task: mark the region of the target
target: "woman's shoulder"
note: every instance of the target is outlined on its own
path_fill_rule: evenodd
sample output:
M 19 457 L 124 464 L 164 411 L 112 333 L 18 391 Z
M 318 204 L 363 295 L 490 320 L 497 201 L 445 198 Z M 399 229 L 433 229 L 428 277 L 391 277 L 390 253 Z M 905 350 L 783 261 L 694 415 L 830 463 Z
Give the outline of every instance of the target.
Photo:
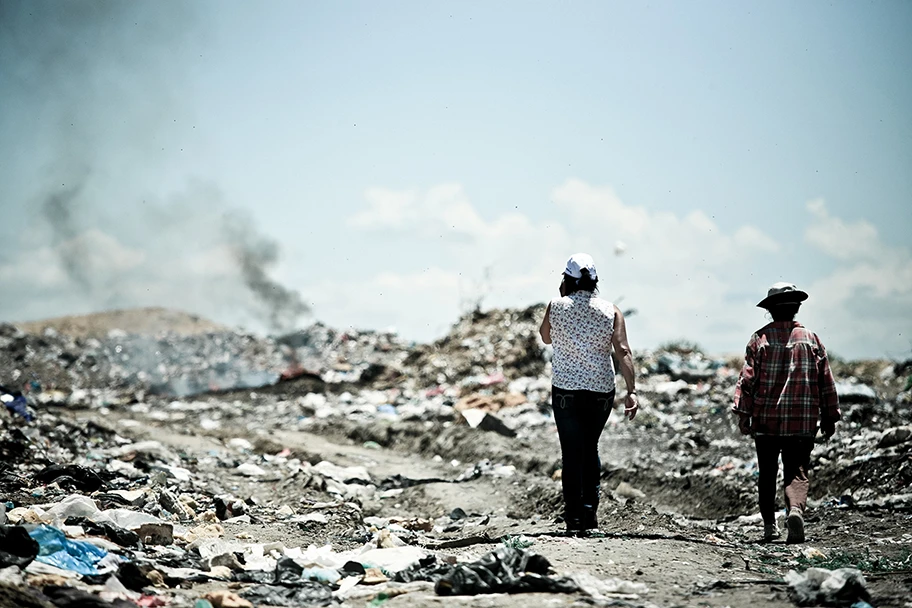
M 615 306 L 613 302 L 607 300 L 597 296 L 592 298 L 592 302 L 599 308 L 607 313 L 609 312 L 613 314 L 615 310 Z

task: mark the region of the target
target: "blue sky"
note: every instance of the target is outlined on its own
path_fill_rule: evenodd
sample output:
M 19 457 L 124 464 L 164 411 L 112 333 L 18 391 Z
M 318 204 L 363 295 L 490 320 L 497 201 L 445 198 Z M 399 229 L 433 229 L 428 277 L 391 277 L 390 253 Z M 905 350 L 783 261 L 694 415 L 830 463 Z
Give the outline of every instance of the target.
M 269 275 L 311 305 L 313 319 L 342 327 L 395 328 L 408 337 L 423 341 L 441 335 L 467 306 L 526 306 L 552 298 L 566 256 L 582 249 L 595 255 L 605 296 L 637 309 L 629 324 L 634 348 L 686 337 L 718 352 L 738 352 L 765 317 L 754 305 L 775 280 L 793 280 L 812 294 L 800 317 L 842 356 L 908 356 L 912 347 L 912 47 L 912 4 L 904 2 L 485 3 L 331 2 L 200 3 L 73 3 L 71 15 L 53 3 L 23 3 L 8 22 L 18 32 L 0 68 L 0 200 L 3 206 L 0 291 L 19 295 L 0 301 L 0 318 L 13 321 L 123 306 L 158 304 L 185 308 L 223 321 L 265 330 L 261 304 L 243 285 L 219 220 L 226 214 L 240 214 L 255 237 L 277 244 L 279 256 Z M 48 221 L 46 200 L 78 183 L 67 225 Z M 85 260 L 74 277 L 72 259 Z

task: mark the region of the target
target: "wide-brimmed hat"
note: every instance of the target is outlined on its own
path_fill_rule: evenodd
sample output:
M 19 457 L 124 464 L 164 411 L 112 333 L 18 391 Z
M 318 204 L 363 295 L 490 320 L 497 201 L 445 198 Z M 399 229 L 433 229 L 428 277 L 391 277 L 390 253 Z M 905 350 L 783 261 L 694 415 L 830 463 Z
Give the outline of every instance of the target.
M 587 269 L 592 279 L 597 279 L 598 277 L 593 258 L 589 254 L 583 253 L 574 253 L 568 260 L 564 272 L 568 276 L 578 279 L 582 276 L 582 269 Z
M 762 308 L 768 309 L 772 306 L 787 303 L 798 303 L 802 302 L 808 298 L 808 294 L 801 290 L 799 290 L 795 284 L 784 282 L 777 282 L 769 288 L 767 296 L 756 305 Z

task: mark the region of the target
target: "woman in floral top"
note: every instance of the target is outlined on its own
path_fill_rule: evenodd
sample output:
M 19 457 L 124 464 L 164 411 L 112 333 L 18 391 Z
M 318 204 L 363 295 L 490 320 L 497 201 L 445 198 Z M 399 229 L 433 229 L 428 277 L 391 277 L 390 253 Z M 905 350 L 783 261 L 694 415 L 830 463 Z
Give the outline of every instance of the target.
M 599 438 L 613 406 L 615 395 L 615 372 L 611 352 L 613 346 L 626 384 L 625 415 L 632 420 L 638 411 L 633 356 L 627 339 L 624 315 L 615 305 L 597 296 L 598 277 L 593 260 L 588 254 L 579 253 L 569 257 L 560 286 L 560 297 L 552 299 L 547 308 L 540 329 L 542 340 L 547 344 L 553 344 L 552 371 L 552 406 L 562 450 L 562 483 L 565 506 L 564 518 L 569 534 L 597 529 L 597 513 L 600 491 L 600 462 L 598 454 Z

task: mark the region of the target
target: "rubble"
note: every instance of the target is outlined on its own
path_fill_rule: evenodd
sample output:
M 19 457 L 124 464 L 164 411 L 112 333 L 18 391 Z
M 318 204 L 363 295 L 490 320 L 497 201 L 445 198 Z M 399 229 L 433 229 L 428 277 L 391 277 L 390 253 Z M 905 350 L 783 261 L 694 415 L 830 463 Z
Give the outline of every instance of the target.
M 524 310 L 477 312 L 461 318 L 448 336 L 432 345 L 413 345 L 389 333 L 333 330 L 319 324 L 287 336 L 265 338 L 223 330 L 203 334 L 142 336 L 117 331 L 95 338 L 24 334 L 5 325 L 0 332 L 0 392 L 18 407 L 0 408 L 0 540 L 0 566 L 8 579 L 49 605 L 73 590 L 137 603 L 207 601 L 211 605 L 320 605 L 408 593 L 452 594 L 539 592 L 579 594 L 599 603 L 650 594 L 648 586 L 623 577 L 554 569 L 548 560 L 517 547 L 481 548 L 513 533 L 553 534 L 560 527 L 560 459 L 550 410 L 549 349 L 536 338 L 541 306 Z M 599 514 L 612 534 L 680 537 L 711 546 L 739 545 L 760 525 L 755 506 L 756 461 L 751 443 L 739 436 L 728 411 L 738 371 L 736 362 L 676 349 L 637 352 L 641 413 L 632 425 L 611 414 L 603 447 L 603 498 Z M 904 379 L 892 373 L 860 371 L 841 389 L 851 402 L 834 438 L 814 448 L 812 483 L 828 492 L 812 499 L 812 514 L 911 513 L 912 446 Z M 479 486 L 485 498 L 477 505 L 461 501 Z M 823 551 L 799 555 L 804 560 L 825 560 L 832 550 Z M 32 584 L 37 576 L 56 577 L 57 586 Z M 321 448 L 321 440 L 347 448 Z M 208 584 L 206 596 L 191 591 Z M 660 515 L 654 504 L 674 513 Z M 511 499 L 500 505 L 498 492 Z
M 833 571 L 823 568 L 809 568 L 803 574 L 790 569 L 785 579 L 789 586 L 789 595 L 798 606 L 837 605 L 848 606 L 860 601 L 865 602 L 871 601 L 871 597 L 866 588 L 866 582 L 861 572 L 853 568 L 841 568 Z
M 503 546 L 474 562 L 447 567 L 442 571 L 431 571 L 426 575 L 435 580 L 435 592 L 439 595 L 475 595 L 489 593 L 512 593 L 535 592 L 572 593 L 580 590 L 578 584 L 569 577 L 549 576 L 551 565 L 544 557 L 519 549 Z

